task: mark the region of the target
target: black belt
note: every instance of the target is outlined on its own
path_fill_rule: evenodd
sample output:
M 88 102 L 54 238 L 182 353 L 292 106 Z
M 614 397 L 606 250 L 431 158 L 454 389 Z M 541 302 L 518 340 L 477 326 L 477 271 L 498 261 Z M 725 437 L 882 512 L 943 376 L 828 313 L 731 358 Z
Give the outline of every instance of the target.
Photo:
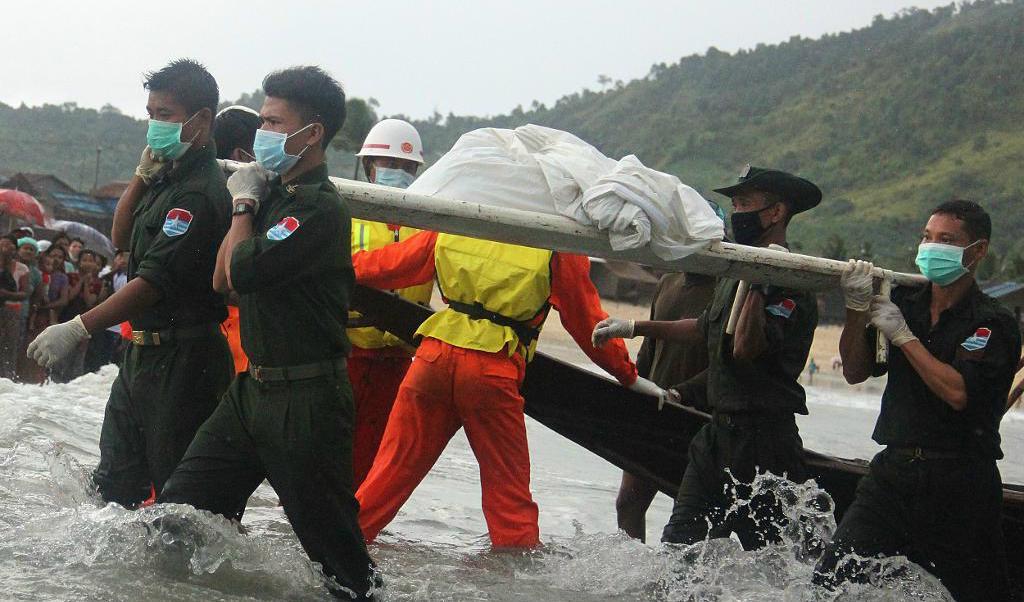
M 501 326 L 506 326 L 513 330 L 523 345 L 528 348 L 540 335 L 540 329 L 528 324 L 489 310 L 479 303 L 470 304 L 448 299 L 444 299 L 449 307 L 455 311 L 468 315 L 472 319 L 484 319 Z
M 886 451 L 896 456 L 903 458 L 917 461 L 936 460 L 965 459 L 969 457 L 966 453 L 959 451 L 933 449 L 917 447 L 899 447 L 887 446 Z
M 717 412 L 712 414 L 711 421 L 719 426 L 745 428 L 781 424 L 791 424 L 795 421 L 793 414 L 783 413 L 759 413 L 755 412 L 747 413 L 721 413 Z
M 251 377 L 260 382 L 279 382 L 305 380 L 327 375 L 335 375 L 347 370 L 347 361 L 345 357 L 325 361 L 298 365 L 278 367 L 272 367 L 249 365 L 248 372 Z
M 219 324 L 213 323 L 199 325 L 181 328 L 171 328 L 155 331 L 132 330 L 132 340 L 133 345 L 144 346 L 157 346 L 176 343 L 182 341 L 203 338 L 214 335 L 222 335 Z

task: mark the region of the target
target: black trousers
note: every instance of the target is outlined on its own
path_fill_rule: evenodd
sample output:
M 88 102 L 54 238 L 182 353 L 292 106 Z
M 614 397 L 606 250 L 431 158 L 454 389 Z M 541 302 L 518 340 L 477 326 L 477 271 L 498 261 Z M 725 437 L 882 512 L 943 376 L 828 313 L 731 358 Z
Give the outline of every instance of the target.
M 352 460 L 353 396 L 345 370 L 339 374 L 289 382 L 261 383 L 245 373 L 238 375 L 209 421 L 203 424 L 181 462 L 162 491 L 158 501 L 188 504 L 230 518 L 239 518 L 248 498 L 265 478 L 271 483 L 299 540 L 311 560 L 322 564 L 325 574 L 362 597 L 373 585 L 374 571 L 358 522 L 358 506 L 353 489 Z M 344 595 L 338 588 L 328 585 L 333 594 Z
M 158 492 L 180 461 L 199 427 L 213 412 L 232 378 L 233 368 L 230 351 L 223 336 L 215 333 L 207 337 L 158 346 L 130 346 L 111 389 L 100 434 L 100 461 L 92 476 L 104 500 L 132 507 L 149 497 L 151 486 Z
M 785 517 L 778 499 L 769 493 L 752 494 L 749 484 L 758 472 L 769 472 L 799 483 L 806 479 L 802 442 L 793 416 L 769 416 L 746 415 L 736 417 L 716 416 L 696 434 L 689 447 L 689 459 L 673 509 L 671 517 L 663 532 L 662 542 L 691 544 L 708 538 L 726 537 L 736 531 L 745 549 L 750 550 L 779 541 L 779 527 Z M 733 513 L 727 512 L 738 499 L 750 501 Z M 741 483 L 735 486 L 726 469 Z
M 994 460 L 968 459 L 916 460 L 884 450 L 872 460 L 869 472 L 858 484 L 855 500 L 844 516 L 816 568 L 815 579 L 817 583 L 832 587 L 845 580 L 866 581 L 872 564 L 845 558 L 851 551 L 865 557 L 904 555 L 938 577 L 958 601 L 1001 601 L 1009 599 L 1005 551 L 1001 526 L 1002 488 L 1001 479 Z

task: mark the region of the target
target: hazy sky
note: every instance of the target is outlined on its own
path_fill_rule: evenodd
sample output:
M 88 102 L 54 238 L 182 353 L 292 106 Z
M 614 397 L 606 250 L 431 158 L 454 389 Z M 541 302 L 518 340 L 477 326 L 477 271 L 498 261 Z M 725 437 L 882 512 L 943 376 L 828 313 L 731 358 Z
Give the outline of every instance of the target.
M 0 37 L 0 101 L 10 105 L 74 102 L 94 108 L 109 102 L 129 114 L 143 116 L 146 96 L 141 86 L 142 74 L 180 56 L 194 57 L 205 63 L 220 84 L 222 100 L 256 89 L 267 71 L 297 64 L 319 64 L 331 72 L 352 95 L 378 98 L 383 113 L 404 113 L 418 118 L 433 112 L 482 115 L 502 113 L 536 99 L 549 104 L 561 96 L 588 87 L 596 90 L 599 73 L 626 81 L 644 76 L 653 63 L 669 63 L 712 46 L 728 51 L 787 40 L 792 35 L 809 37 L 866 26 L 877 13 L 888 16 L 906 6 L 935 7 L 951 1 L 903 0 L 726 0 L 713 1 L 599 0 L 348 1 L 252 0 L 247 2 L 185 1 L 160 3 L 120 0 L 22 0 L 3 3 L 4 32 Z

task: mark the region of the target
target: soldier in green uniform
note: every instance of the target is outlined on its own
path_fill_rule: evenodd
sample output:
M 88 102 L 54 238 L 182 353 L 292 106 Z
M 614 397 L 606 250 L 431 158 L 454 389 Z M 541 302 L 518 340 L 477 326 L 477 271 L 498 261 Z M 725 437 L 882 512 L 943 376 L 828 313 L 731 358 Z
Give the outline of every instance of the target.
M 751 496 L 750 484 L 757 473 L 770 472 L 799 483 L 806 479 L 802 445 L 794 415 L 807 413 L 804 391 L 798 381 L 808 356 L 818 316 L 814 294 L 753 284 L 736 320 L 734 335 L 725 332 L 739 283 L 735 279 L 721 279 L 710 304 L 699 318 L 666 322 L 636 322 L 609 318 L 595 327 L 595 338 L 644 336 L 707 346 L 709 367 L 702 375 L 673 388 L 686 404 L 704 400 L 712 410 L 712 420 L 694 437 L 688 451 L 689 460 L 670 518 L 661 540 L 671 543 L 691 543 L 736 532 L 746 549 L 753 549 L 777 540 L 783 516 L 777 499 L 768 493 Z M 731 198 L 734 210 L 730 221 L 736 243 L 784 249 L 787 225 L 793 215 L 817 206 L 822 192 L 812 182 L 781 171 L 746 166 L 736 185 L 715 190 Z M 738 499 L 749 501 L 732 512 L 728 511 Z
M 232 371 L 228 347 L 218 325 L 227 315 L 222 295 L 213 291 L 212 280 L 217 249 L 229 225 L 229 201 L 223 174 L 216 163 L 211 131 L 218 98 L 218 84 L 202 65 L 190 60 L 178 60 L 147 76 L 149 128 L 141 161 L 115 212 L 113 239 L 116 246 L 131 250 L 127 284 L 93 309 L 69 321 L 45 329 L 28 348 L 29 356 L 48 367 L 74 350 L 85 338 L 130 319 L 134 335 L 109 396 L 100 437 L 100 462 L 92 476 L 103 498 L 132 508 L 150 496 L 151 488 L 159 491 L 183 455 L 199 426 L 209 417 L 230 382 Z
M 377 579 L 357 520 L 358 505 L 353 492 L 352 453 L 353 398 L 345 366 L 349 345 L 346 335 L 347 311 L 354 278 L 349 249 L 351 218 L 346 206 L 329 180 L 324 158 L 327 145 L 341 127 L 345 116 L 345 97 L 338 83 L 317 67 L 297 67 L 270 74 L 262 84 L 267 97 L 260 113 L 263 123 L 254 140 L 255 162 L 241 167 L 226 183 L 234 201 L 232 225 L 220 249 L 214 282 L 218 290 L 238 293 L 242 345 L 251 363 L 247 373 L 239 374 L 211 418 L 203 425 L 158 500 L 186 504 L 237 519 L 251 494 L 265 477 L 274 488 L 302 546 L 312 560 L 322 564 L 332 594 L 365 596 Z
M 1002 484 L 996 461 L 1002 457 L 999 427 L 1021 349 L 1021 336 L 1013 314 L 978 288 L 973 274 L 987 253 L 992 226 L 990 217 L 976 202 L 951 201 L 936 207 L 926 224 L 917 257 L 917 265 L 930 282 L 925 288 L 896 288 L 890 297 L 874 296 L 870 263 L 856 262 L 842 279 L 848 311 L 840 345 L 845 379 L 852 385 L 889 372 L 873 439 L 886 448 L 873 458 L 868 474 L 859 482 L 855 498 L 816 568 L 815 581 L 831 586 L 848 579 L 864 581 L 873 564 L 848 555 L 852 552 L 863 558 L 903 555 L 938 576 L 957 600 L 1009 600 L 1006 558 L 1001 526 Z M 875 331 L 881 331 L 892 344 L 887 365 L 876 362 Z

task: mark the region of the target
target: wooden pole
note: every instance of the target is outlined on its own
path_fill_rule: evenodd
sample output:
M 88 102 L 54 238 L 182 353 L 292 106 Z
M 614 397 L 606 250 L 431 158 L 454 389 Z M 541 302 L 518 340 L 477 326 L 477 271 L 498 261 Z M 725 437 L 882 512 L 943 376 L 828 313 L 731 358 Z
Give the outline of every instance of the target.
M 578 223 L 567 217 L 478 204 L 468 201 L 421 195 L 402 190 L 332 177 L 331 180 L 347 203 L 352 217 L 538 248 L 632 262 L 677 272 L 692 272 L 802 290 L 821 291 L 839 286 L 839 276 L 849 268 L 847 262 L 722 242 L 712 242 L 708 248 L 678 260 L 665 260 L 654 254 L 649 247 L 616 251 L 611 248 L 607 233 Z M 893 272 L 893 283 L 902 286 L 919 286 L 926 282 L 922 276 Z M 234 162 L 221 161 L 226 170 L 233 171 L 238 167 Z M 883 276 L 882 268 L 876 268 L 875 277 Z

